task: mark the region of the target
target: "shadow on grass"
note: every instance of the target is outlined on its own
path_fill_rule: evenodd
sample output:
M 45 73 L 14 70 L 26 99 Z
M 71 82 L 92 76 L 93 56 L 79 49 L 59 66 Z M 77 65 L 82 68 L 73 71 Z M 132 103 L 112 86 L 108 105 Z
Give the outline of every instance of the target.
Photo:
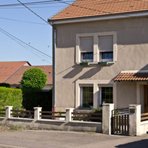
M 144 140 L 136 141 L 132 142 L 120 145 L 117 145 L 116 148 L 148 148 L 148 139 L 142 139 Z

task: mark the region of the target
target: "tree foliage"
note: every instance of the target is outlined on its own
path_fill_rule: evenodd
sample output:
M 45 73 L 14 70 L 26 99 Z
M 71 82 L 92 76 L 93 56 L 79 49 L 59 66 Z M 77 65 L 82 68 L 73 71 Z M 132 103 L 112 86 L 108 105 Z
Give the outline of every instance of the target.
M 34 90 L 41 90 L 45 85 L 47 80 L 47 76 L 46 75 L 41 69 L 37 68 L 32 68 L 24 72 L 21 83 L 23 90 L 31 91 Z

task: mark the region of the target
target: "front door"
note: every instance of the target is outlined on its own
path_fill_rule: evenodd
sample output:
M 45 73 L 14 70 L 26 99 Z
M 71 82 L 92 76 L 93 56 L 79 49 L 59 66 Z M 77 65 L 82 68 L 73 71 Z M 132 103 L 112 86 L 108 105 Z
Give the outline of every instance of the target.
M 148 85 L 144 85 L 144 112 L 148 112 Z

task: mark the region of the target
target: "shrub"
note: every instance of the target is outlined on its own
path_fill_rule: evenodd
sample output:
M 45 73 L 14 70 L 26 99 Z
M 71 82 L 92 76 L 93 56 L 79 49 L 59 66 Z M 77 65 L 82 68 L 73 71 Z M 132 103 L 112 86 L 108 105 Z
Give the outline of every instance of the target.
M 21 89 L 12 88 L 0 87 L 0 109 L 4 108 L 6 106 L 13 106 L 15 108 L 21 108 L 22 106 L 22 93 Z
M 42 89 L 45 85 L 46 84 L 47 78 L 46 74 L 40 69 L 36 68 L 32 68 L 32 69 L 27 70 L 24 74 L 22 78 L 21 84 L 22 84 L 23 97 L 23 101 L 22 103 L 23 107 L 27 110 L 33 110 L 34 107 L 38 107 L 38 106 L 42 107 L 43 110 L 51 110 L 51 104 L 52 98 L 51 91 L 46 92 L 42 91 Z
M 23 90 L 26 91 L 41 90 L 45 85 L 47 80 L 47 76 L 46 75 L 41 69 L 37 68 L 32 68 L 26 71 L 25 72 L 23 75 L 21 83 Z

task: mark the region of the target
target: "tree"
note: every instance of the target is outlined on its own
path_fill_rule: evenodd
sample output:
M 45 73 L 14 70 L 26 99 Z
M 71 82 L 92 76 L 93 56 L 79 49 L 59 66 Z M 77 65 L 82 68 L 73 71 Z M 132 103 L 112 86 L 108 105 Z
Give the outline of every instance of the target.
M 32 68 L 30 69 L 25 72 L 24 73 L 21 81 L 23 96 L 23 100 L 22 104 L 25 109 L 29 110 L 33 110 L 33 108 L 38 106 L 42 106 L 43 102 L 45 102 L 45 100 L 43 96 L 42 94 L 41 96 L 42 89 L 45 85 L 47 80 L 47 76 L 46 75 L 41 69 L 37 68 Z
M 47 80 L 47 76 L 46 75 L 41 69 L 37 68 L 32 68 L 26 71 L 25 72 L 23 75 L 21 83 L 23 90 L 28 91 L 37 90 L 41 90 L 45 85 Z

